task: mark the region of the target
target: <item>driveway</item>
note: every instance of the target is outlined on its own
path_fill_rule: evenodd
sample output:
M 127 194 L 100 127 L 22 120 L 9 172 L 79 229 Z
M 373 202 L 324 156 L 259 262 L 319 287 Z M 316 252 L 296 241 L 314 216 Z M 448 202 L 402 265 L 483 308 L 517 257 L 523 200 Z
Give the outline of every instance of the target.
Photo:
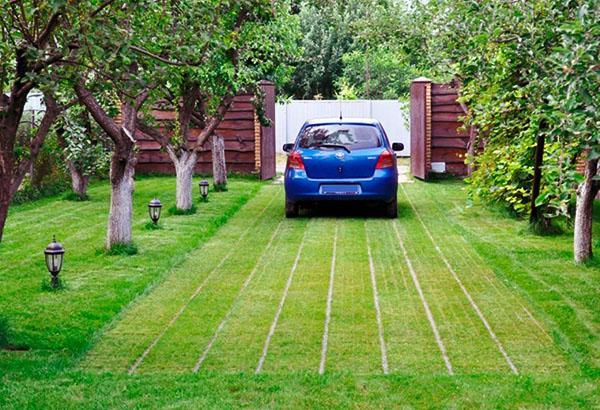
M 569 367 L 541 321 L 523 297 L 494 273 L 465 238 L 465 234 L 443 220 L 449 215 L 422 192 L 423 183 L 399 185 L 400 217 L 396 220 L 350 215 L 338 217 L 318 215 L 290 220 L 283 218 L 283 186 L 266 184 L 208 243 L 192 252 L 165 280 L 124 312 L 82 362 L 82 368 L 99 371 L 139 373 L 157 372 L 198 373 L 210 371 L 272 373 L 303 371 L 322 373 L 341 371 L 357 374 L 479 374 L 483 373 L 528 374 L 558 373 Z

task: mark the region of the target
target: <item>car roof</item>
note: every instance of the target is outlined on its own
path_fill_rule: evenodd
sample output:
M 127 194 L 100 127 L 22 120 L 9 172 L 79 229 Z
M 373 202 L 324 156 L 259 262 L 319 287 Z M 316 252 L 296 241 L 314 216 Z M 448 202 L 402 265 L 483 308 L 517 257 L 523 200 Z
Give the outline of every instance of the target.
M 378 120 L 371 118 L 320 118 L 318 119 L 311 119 L 306 121 L 304 125 L 312 125 L 335 124 L 360 124 L 376 126 L 380 124 Z

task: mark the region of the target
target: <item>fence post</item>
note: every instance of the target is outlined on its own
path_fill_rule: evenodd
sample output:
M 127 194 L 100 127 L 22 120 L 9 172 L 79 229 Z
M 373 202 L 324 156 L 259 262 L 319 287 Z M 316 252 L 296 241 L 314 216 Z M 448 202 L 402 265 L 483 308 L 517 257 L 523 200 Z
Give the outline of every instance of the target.
M 271 82 L 263 80 L 259 84 L 264 94 L 264 112 L 266 117 L 271 121 L 271 125 L 267 127 L 261 125 L 260 134 L 260 179 L 268 179 L 273 178 L 276 174 L 276 153 L 275 120 L 275 85 Z
M 412 81 L 410 89 L 410 114 L 411 160 L 411 171 L 414 176 L 421 179 L 427 179 L 431 166 L 431 80 L 423 76 Z

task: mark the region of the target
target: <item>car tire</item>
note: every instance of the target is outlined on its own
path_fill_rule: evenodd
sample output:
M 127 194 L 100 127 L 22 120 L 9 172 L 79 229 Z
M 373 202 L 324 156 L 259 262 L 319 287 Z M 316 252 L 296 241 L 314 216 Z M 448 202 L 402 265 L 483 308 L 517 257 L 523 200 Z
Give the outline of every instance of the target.
M 297 203 L 293 201 L 289 200 L 286 196 L 285 205 L 285 214 L 286 218 L 294 218 L 298 216 L 299 212 L 299 207 Z
M 397 196 L 395 195 L 393 199 L 385 204 L 385 217 L 393 219 L 397 218 L 398 211 Z

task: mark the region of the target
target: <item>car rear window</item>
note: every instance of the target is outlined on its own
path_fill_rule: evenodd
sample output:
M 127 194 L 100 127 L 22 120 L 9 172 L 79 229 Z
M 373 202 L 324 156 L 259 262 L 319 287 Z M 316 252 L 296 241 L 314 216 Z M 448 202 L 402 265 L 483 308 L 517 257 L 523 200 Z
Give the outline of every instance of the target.
M 322 125 L 317 125 L 307 126 L 300 137 L 299 146 L 302 148 L 313 148 L 322 145 L 341 145 L 346 147 L 351 150 L 374 148 L 381 146 L 381 141 L 380 134 L 377 128 L 371 125 L 351 124 L 326 124 Z

